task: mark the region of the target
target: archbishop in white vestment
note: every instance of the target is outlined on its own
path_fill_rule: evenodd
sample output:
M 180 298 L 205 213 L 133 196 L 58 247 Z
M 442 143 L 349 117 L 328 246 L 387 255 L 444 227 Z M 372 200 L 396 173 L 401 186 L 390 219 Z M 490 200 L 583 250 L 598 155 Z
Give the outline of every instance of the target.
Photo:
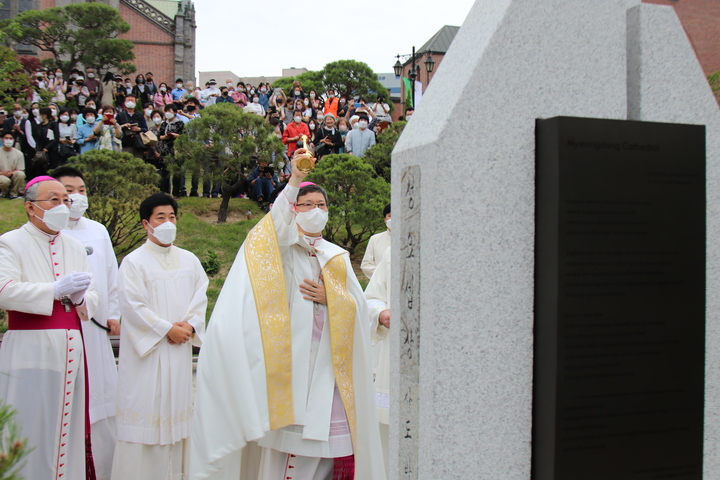
M 0 353 L 0 400 L 13 406 L 18 412 L 16 419 L 20 424 L 19 435 L 28 438 L 30 447 L 34 449 L 28 456 L 20 473 L 24 479 L 86 480 L 86 384 L 83 339 L 79 328 L 14 329 L 12 322 L 10 328 L 4 336 Z M 84 247 L 78 241 L 63 234 L 48 234 L 29 222 L 20 228 L 6 233 L 0 237 L 0 309 L 52 318 L 60 303 L 55 300 L 55 281 L 73 272 L 88 272 L 89 268 Z M 83 320 L 95 314 L 98 304 L 98 296 L 92 285 L 85 295 L 86 316 L 82 311 Z M 18 327 L 25 328 L 29 322 L 24 316 L 22 322 Z
M 90 390 L 90 420 L 92 425 L 93 453 L 98 480 L 109 479 L 116 438 L 116 427 L 115 422 L 118 373 L 114 354 L 107 332 L 91 321 L 82 323 L 82 327 L 85 343 Z M 81 242 L 86 248 L 88 262 L 95 282 L 95 288 L 99 296 L 99 305 L 92 318 L 101 325 L 107 327 L 107 319 L 121 319 L 116 284 L 118 267 L 117 260 L 107 230 L 102 224 L 81 216 L 77 221 L 71 220 L 67 229 L 63 230 L 63 234 L 74 238 Z
M 190 425 L 192 414 L 192 345 L 200 345 L 204 334 L 208 279 L 197 257 L 190 252 L 172 245 L 165 247 L 149 241 L 124 258 L 120 268 L 118 282 L 122 319 L 118 391 L 118 442 L 113 468 L 113 479 L 126 480 L 179 480 L 183 477 L 178 472 L 184 456 L 185 441 L 190 435 Z M 195 330 L 192 340 L 182 344 L 170 344 L 167 334 L 175 322 L 188 322 Z M 172 474 L 168 471 L 168 464 L 172 465 Z
M 299 183 L 297 176 L 279 195 L 272 209 L 248 235 L 227 278 L 210 320 L 204 346 L 198 362 L 197 391 L 191 453 L 190 478 L 194 480 L 293 478 L 329 478 L 338 473 L 338 459 L 354 459 L 354 478 L 360 480 L 385 480 L 374 399 L 366 302 L 345 250 L 317 236 L 300 235 L 296 224 L 295 209 Z M 299 289 L 308 280 L 325 285 L 328 306 L 307 299 Z M 303 476 L 303 468 L 312 464 L 310 476 Z M 259 469 L 256 453 L 262 451 Z

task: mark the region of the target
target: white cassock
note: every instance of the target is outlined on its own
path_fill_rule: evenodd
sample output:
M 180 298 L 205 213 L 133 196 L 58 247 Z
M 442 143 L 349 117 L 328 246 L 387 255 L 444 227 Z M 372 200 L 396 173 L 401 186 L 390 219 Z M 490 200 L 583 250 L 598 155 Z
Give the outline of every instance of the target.
M 117 369 L 114 354 L 107 332 L 91 321 L 82 324 L 83 335 L 85 343 L 90 389 L 90 420 L 92 424 L 93 455 L 96 470 L 97 480 L 109 480 L 112 463 L 117 435 L 115 423 L 117 387 Z M 120 320 L 120 315 L 116 284 L 118 267 L 117 260 L 107 230 L 101 223 L 82 217 L 76 222 L 71 221 L 69 227 L 61 233 L 74 238 L 92 250 L 88 255 L 88 261 L 100 300 L 93 319 L 107 328 L 107 319 Z
M 117 423 L 118 439 L 112 473 L 113 480 L 179 480 L 184 478 L 186 459 L 184 459 L 185 440 L 189 437 L 192 412 L 192 345 L 200 345 L 204 336 L 208 279 L 197 257 L 190 252 L 174 246 L 162 247 L 148 240 L 145 244 L 126 256 L 119 269 L 118 288 L 122 318 L 119 370 Z M 166 335 L 173 323 L 182 321 L 191 324 L 195 330 L 192 340 L 180 345 L 169 343 Z
M 361 262 L 361 269 L 368 279 L 371 279 L 378 264 L 381 260 L 386 249 L 390 247 L 391 243 L 391 233 L 389 229 L 385 231 L 374 235 L 369 240 L 365 253 Z
M 191 451 L 190 478 L 221 480 L 285 478 L 296 480 L 330 478 L 350 455 L 354 455 L 355 480 L 385 480 L 373 389 L 366 302 L 345 250 L 324 240 L 299 236 L 292 208 L 299 189 L 287 186 L 277 199 L 271 212 L 248 234 L 228 275 L 213 312 L 198 363 L 196 400 Z M 328 300 L 327 307 L 302 298 L 299 287 L 307 279 L 319 280 L 321 270 Z
M 384 253 L 366 289 L 365 294 L 368 304 L 369 312 L 370 332 L 374 350 L 378 355 L 378 363 L 375 380 L 375 391 L 378 419 L 380 423 L 380 431 L 386 470 L 388 470 L 389 426 L 390 378 L 390 346 L 389 329 L 379 322 L 379 315 L 382 311 L 390 308 L 391 276 L 391 248 L 387 248 Z
M 13 406 L 18 412 L 16 419 L 21 425 L 19 432 L 21 437 L 26 437 L 32 450 L 19 474 L 25 479 L 86 480 L 85 427 L 89 414 L 86 408 L 86 384 L 83 340 L 80 328 L 31 330 L 13 329 L 12 318 L 10 328 L 4 337 L 0 351 L 0 400 Z M 74 271 L 89 272 L 87 256 L 81 242 L 62 234 L 53 236 L 43 232 L 29 222 L 23 226 L 0 236 L 0 309 L 47 317 L 58 311 L 54 296 L 54 281 Z M 78 312 L 84 320 L 96 312 L 99 299 L 92 285 L 85 295 L 85 310 L 79 307 Z M 29 321 L 24 319 L 19 328 L 27 328 Z

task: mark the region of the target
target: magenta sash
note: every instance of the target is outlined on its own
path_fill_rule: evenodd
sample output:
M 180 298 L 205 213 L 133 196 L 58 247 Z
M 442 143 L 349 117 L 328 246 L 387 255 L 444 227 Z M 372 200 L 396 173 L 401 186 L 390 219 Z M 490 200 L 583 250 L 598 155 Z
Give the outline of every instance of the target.
M 49 316 L 32 314 L 15 311 L 8 311 L 8 320 L 9 330 L 35 330 L 58 329 L 75 329 L 80 330 L 80 319 L 74 307 L 71 307 L 69 312 L 66 312 L 65 307 L 59 300 L 55 300 L 53 306 L 53 311 Z

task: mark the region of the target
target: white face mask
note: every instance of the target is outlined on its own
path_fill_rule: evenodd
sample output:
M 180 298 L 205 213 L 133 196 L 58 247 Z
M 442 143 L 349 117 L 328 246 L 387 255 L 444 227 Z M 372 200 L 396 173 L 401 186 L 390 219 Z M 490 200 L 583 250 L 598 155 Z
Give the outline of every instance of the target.
M 129 101 L 125 103 L 125 107 L 129 109 L 134 109 L 136 105 L 136 103 L 131 101 Z
M 307 100 L 303 100 L 305 101 L 303 102 L 305 106 L 308 106 L 309 104 L 309 100 L 305 99 Z
M 254 97 L 253 99 L 253 103 L 257 103 L 259 102 L 259 98 L 258 97 Z
M 55 109 L 51 109 L 51 114 L 54 118 L 57 114 L 57 111 Z
M 35 217 L 43 221 L 50 230 L 58 232 L 66 228 L 68 224 L 70 212 L 67 206 L 63 203 L 48 210 L 43 209 L 36 204 L 34 205 L 45 212 L 43 219 L 35 215 Z
M 311 93 L 310 95 L 309 93 L 310 98 L 314 98 L 313 99 L 317 96 L 316 95 L 315 93 Z
M 83 195 L 79 193 L 74 193 L 69 195 L 70 198 L 73 202 L 69 210 L 70 214 L 70 218 L 78 219 L 83 216 L 88 207 L 88 201 L 87 196 Z
M 391 218 L 385 221 L 386 226 L 388 230 L 391 230 Z
M 162 92 L 166 92 L 166 87 L 160 87 L 159 91 L 160 90 Z
M 61 115 L 60 118 L 61 121 L 64 122 L 69 122 L 67 121 L 71 118 L 67 115 Z
M 3 142 L 4 146 L 8 148 L 12 148 L 14 144 L 14 140 L 12 139 L 4 139 Z
M 358 121 L 357 124 L 358 128 L 362 130 L 366 129 L 368 125 L 368 122 L 364 121 Z
M 233 87 L 232 83 L 228 82 L 229 83 L 226 83 L 227 88 L 229 89 Z
M 309 124 L 309 128 L 310 130 L 314 130 L 315 128 L 315 124 L 311 124 L 313 123 Z
M 293 117 L 293 119 L 296 123 L 300 123 L 302 119 L 302 117 L 300 116 L 297 116 Z
M 146 109 L 145 111 L 145 115 L 149 117 L 152 113 L 152 109 Z
M 170 112 L 165 112 L 165 118 L 169 120 L 171 120 L 175 115 L 175 113 L 168 111 Z
M 345 125 L 341 125 L 338 127 L 341 132 L 346 132 L 347 130 L 347 126 Z
M 18 110 L 14 111 L 14 116 L 19 119 L 20 118 L 21 118 L 23 114 L 22 110 Z
M 89 73 L 87 74 L 88 78 L 90 78 L 91 79 L 95 77 L 95 74 L 93 73 Z
M 159 117 L 155 117 L 154 116 L 153 121 L 155 124 L 156 125 L 160 125 L 162 123 L 162 119 Z
M 264 87 L 259 90 L 264 93 L 265 92 L 268 90 Z
M 296 223 L 307 233 L 320 233 L 326 226 L 328 219 L 328 212 L 319 208 L 313 208 L 312 210 L 303 212 L 296 212 Z
M 39 115 L 39 109 L 32 109 L 31 113 L 32 113 L 34 117 L 38 117 Z
M 154 228 L 150 234 L 156 238 L 160 243 L 165 245 L 172 244 L 175 239 L 177 230 L 175 224 L 170 221 L 167 221 Z
M 78 120 L 77 119 L 77 114 L 73 114 L 69 117 L 74 121 Z
M 132 86 L 133 85 L 129 82 L 126 82 L 125 84 L 126 88 L 131 88 Z
M 177 89 L 182 89 L 182 85 L 181 83 L 177 83 L 176 86 Z
M 90 125 L 94 124 L 96 120 L 94 116 L 89 116 L 85 118 L 86 123 L 90 124 Z

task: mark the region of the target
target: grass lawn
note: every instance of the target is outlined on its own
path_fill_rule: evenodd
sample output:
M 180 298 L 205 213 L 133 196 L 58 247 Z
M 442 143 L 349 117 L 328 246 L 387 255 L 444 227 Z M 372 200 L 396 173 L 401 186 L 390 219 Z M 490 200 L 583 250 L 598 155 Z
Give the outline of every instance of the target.
M 227 274 L 247 233 L 259 220 L 264 214 L 257 206 L 256 202 L 246 199 L 232 199 L 229 206 L 228 221 L 222 225 L 216 223 L 220 199 L 212 199 L 194 197 L 179 199 L 180 213 L 178 221 L 178 232 L 175 244 L 192 252 L 202 261 L 210 259 L 210 252 L 216 254 L 221 270 L 215 275 L 210 276 L 210 282 L 207 294 L 209 301 L 207 318 L 209 318 Z M 22 199 L 14 200 L 0 199 L 0 234 L 19 227 L 27 221 Z M 363 251 L 353 257 L 353 265 L 357 276 L 364 289 L 367 283 L 367 279 L 360 270 L 359 265 Z M 0 313 L 0 331 L 6 331 L 4 311 Z

